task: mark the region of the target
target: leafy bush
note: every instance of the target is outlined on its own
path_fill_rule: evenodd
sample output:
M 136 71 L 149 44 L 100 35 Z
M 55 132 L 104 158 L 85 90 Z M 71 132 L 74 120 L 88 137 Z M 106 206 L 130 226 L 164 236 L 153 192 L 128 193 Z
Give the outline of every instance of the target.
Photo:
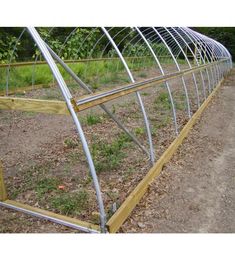
M 17 43 L 17 38 L 13 36 L 9 35 L 7 35 L 4 40 L 2 37 L 0 40 L 0 63 L 6 63 L 11 59 L 12 62 L 14 62 L 18 56 L 17 54 L 17 50 L 20 44 L 20 42 Z M 13 52 L 14 48 L 15 46 L 15 52 Z

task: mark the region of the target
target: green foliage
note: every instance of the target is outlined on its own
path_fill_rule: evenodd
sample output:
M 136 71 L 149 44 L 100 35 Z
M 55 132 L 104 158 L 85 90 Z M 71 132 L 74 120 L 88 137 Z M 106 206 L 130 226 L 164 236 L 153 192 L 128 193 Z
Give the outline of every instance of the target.
M 168 93 L 166 92 L 161 92 L 158 97 L 155 99 L 155 103 L 156 109 L 169 110 L 171 109 L 171 104 Z M 177 110 L 181 110 L 185 109 L 185 95 L 181 94 L 177 94 L 176 96 L 175 94 L 174 101 L 175 107 Z
M 97 172 L 100 172 L 115 169 L 118 167 L 122 160 L 125 156 L 125 154 L 122 150 L 127 146 L 130 141 L 130 137 L 125 134 L 121 134 L 121 135 L 111 143 L 107 143 L 100 140 L 97 144 L 93 144 L 91 150 Z
M 89 56 L 89 52 L 91 51 L 97 40 L 97 35 L 99 31 L 98 29 L 93 30 L 91 34 L 89 29 L 83 28 L 78 28 L 72 36 L 67 42 L 63 49 L 62 50 L 62 58 L 65 59 L 81 59 L 86 58 Z M 98 56 L 100 51 L 98 45 L 98 51 L 96 48 L 96 52 L 95 55 Z
M 72 214 L 80 214 L 81 211 L 85 209 L 88 203 L 89 198 L 88 194 L 85 190 L 81 190 L 81 191 L 74 193 L 69 194 L 65 192 L 62 192 L 50 199 L 50 203 L 52 206 L 54 208 L 58 210 L 63 214 L 67 215 Z
M 70 149 L 77 147 L 78 145 L 79 144 L 77 139 L 71 138 L 66 138 L 64 141 L 64 143 L 67 148 L 72 148 Z
M 144 56 L 148 54 L 149 56 L 149 52 L 146 47 L 142 44 L 141 43 L 131 44 L 128 43 L 124 48 L 125 52 L 124 50 L 124 55 L 127 56 L 132 56 L 137 57 Z
M 142 43 L 130 44 L 129 43 L 125 46 L 124 51 L 124 55 L 129 56 L 139 57 L 144 56 L 149 56 L 151 55 L 149 50 L 150 49 L 146 48 L 146 45 Z M 159 54 L 163 56 L 168 54 L 168 51 L 164 44 L 160 43 L 149 42 L 149 43 L 156 54 Z
M 155 53 L 156 54 L 160 56 L 169 55 L 169 52 L 166 46 L 162 43 L 151 43 L 150 41 L 150 44 Z
M 159 108 L 169 110 L 171 108 L 171 104 L 170 102 L 168 93 L 164 92 L 163 92 L 161 93 L 160 93 L 158 97 L 155 100 L 155 104 L 157 108 Z
M 192 28 L 195 30 L 212 38 L 218 41 L 226 47 L 231 54 L 234 61 L 235 53 L 235 27 L 200 27 L 196 28 Z
M 138 76 L 142 78 L 144 78 L 148 75 L 144 72 L 141 72 L 141 74 L 140 72 Z
M 86 116 L 86 122 L 89 126 L 94 125 L 98 123 L 101 123 L 102 121 L 102 117 L 98 115 L 92 114 L 90 114 Z
M 7 63 L 11 58 L 11 62 L 14 62 L 18 56 L 17 53 L 18 47 L 20 46 L 20 42 L 17 43 L 17 38 L 13 36 L 9 35 L 6 35 L 5 39 L 1 38 L 3 37 L 1 35 L 0 44 L 0 63 Z M 15 52 L 14 50 L 15 47 Z
M 44 195 L 44 194 L 52 191 L 57 189 L 57 187 L 59 184 L 59 180 L 55 178 L 44 178 L 40 180 L 39 180 L 36 185 L 36 192 L 39 198 L 40 197 Z
M 140 136 L 144 134 L 145 132 L 145 128 L 137 127 L 139 128 L 135 128 L 135 134 Z

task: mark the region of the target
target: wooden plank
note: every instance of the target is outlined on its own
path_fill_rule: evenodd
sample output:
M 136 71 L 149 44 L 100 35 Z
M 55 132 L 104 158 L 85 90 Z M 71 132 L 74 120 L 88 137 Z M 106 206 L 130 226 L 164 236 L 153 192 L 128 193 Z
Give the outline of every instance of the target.
M 62 101 L 42 100 L 36 99 L 14 98 L 8 97 L 0 97 L 0 109 L 5 110 L 16 110 L 32 112 L 36 112 L 52 114 L 56 114 L 69 115 L 69 111 L 68 111 L 66 103 Z
M 217 86 L 204 102 L 198 110 L 184 127 L 178 136 L 171 144 L 156 163 L 150 170 L 146 176 L 143 179 L 130 194 L 114 215 L 111 217 L 107 223 L 107 228 L 110 233 L 114 233 L 118 231 L 118 230 L 128 217 L 132 211 L 139 202 L 145 193 L 148 187 L 154 179 L 160 174 L 163 167 L 171 158 L 178 148 L 182 143 L 185 137 L 187 137 L 188 133 L 202 113 L 208 105 L 210 101 L 220 87 L 222 79 Z
M 1 161 L 0 162 L 0 201 L 4 201 L 7 200 L 7 193 L 4 181 L 3 169 Z
M 98 231 L 98 232 L 100 231 L 100 227 L 97 225 L 87 222 L 79 220 L 75 218 L 73 218 L 66 216 L 54 213 L 50 211 L 45 210 L 27 205 L 16 201 L 10 200 L 5 200 L 4 203 L 8 204 L 8 205 L 28 211 L 32 212 L 46 216 L 63 221 L 71 223 L 75 225 L 81 226 L 87 228 Z

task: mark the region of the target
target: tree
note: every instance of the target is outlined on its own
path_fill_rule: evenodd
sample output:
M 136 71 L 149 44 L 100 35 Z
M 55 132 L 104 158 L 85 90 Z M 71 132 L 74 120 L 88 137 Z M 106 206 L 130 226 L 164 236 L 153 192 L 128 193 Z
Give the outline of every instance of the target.
M 226 47 L 232 56 L 232 57 L 235 62 L 235 27 L 199 27 L 197 28 L 193 28 L 193 29 L 218 41 Z

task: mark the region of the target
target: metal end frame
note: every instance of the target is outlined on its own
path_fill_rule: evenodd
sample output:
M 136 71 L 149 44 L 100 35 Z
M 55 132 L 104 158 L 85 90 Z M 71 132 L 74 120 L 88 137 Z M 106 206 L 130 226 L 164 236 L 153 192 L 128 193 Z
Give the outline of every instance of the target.
M 41 51 L 51 70 L 57 82 L 65 100 L 68 108 L 70 112 L 79 135 L 83 146 L 83 149 L 87 159 L 90 171 L 93 181 L 96 192 L 97 199 L 99 207 L 100 216 L 100 220 L 101 232 L 105 232 L 106 215 L 105 213 L 103 201 L 100 188 L 94 165 L 85 136 L 79 121 L 72 103 L 72 96 L 70 92 L 53 59 L 50 53 L 45 44 L 34 27 L 29 27 L 28 30 L 31 35 Z
M 66 49 L 66 45 L 70 38 L 74 36 L 78 28 L 73 28 L 65 38 L 59 51 L 53 50 L 47 41 L 47 36 L 43 40 L 35 28 L 29 26 L 28 31 L 44 57 L 60 89 L 64 99 L 64 103 L 72 118 L 81 141 L 84 153 L 86 157 L 93 182 L 100 214 L 100 229 L 87 226 L 69 219 L 64 219 L 50 213 L 26 207 L 22 204 L 9 200 L 2 196 L 0 199 L 0 206 L 7 207 L 16 210 L 38 217 L 47 219 L 57 223 L 87 232 L 107 232 L 107 223 L 105 209 L 101 190 L 91 154 L 88 145 L 84 132 L 77 116 L 77 111 L 87 109 L 98 105 L 132 140 L 149 158 L 151 164 L 155 166 L 155 153 L 151 131 L 150 122 L 141 96 L 140 91 L 154 86 L 158 84 L 164 83 L 168 94 L 171 106 L 176 136 L 180 133 L 177 121 L 177 115 L 174 98 L 172 94 L 173 87 L 168 82 L 173 79 L 179 79 L 182 85 L 184 93 L 187 113 L 190 119 L 192 116 L 192 109 L 190 105 L 191 100 L 188 94 L 188 88 L 184 76 L 189 76 L 192 81 L 196 96 L 194 97 L 199 108 L 204 100 L 212 93 L 214 88 L 220 83 L 224 76 L 232 67 L 232 59 L 230 54 L 226 48 L 218 42 L 188 28 L 180 27 L 176 28 L 172 27 L 144 27 L 122 28 L 113 31 L 114 28 L 91 28 L 81 43 L 85 43 L 90 36 L 99 32 L 94 44 L 89 50 L 87 60 L 118 59 L 116 71 L 120 65 L 124 68 L 124 73 L 128 76 L 130 83 L 126 85 L 118 86 L 110 90 L 106 90 L 95 93 L 93 88 L 86 81 L 86 77 L 82 78 L 75 73 L 61 57 L 62 49 Z M 142 115 L 145 126 L 148 143 L 149 148 L 145 148 L 141 141 L 106 107 L 105 102 L 110 101 L 132 93 L 136 94 L 137 99 Z M 148 62 L 148 58 L 153 62 L 153 66 L 156 71 L 156 76 L 140 81 L 136 81 L 135 72 L 130 68 L 135 62 L 138 66 Z M 79 86 L 89 94 L 79 99 L 73 97 L 55 62 L 57 62 L 66 71 Z M 19 36 L 13 49 L 7 65 L 0 65 L 2 67 L 6 67 L 6 90 L 4 94 L 8 96 L 9 92 L 10 68 L 13 55 L 17 48 L 16 47 L 25 32 L 25 28 Z M 164 69 L 164 63 L 162 57 L 170 60 L 176 69 L 168 74 L 168 69 Z M 39 56 L 37 55 L 33 63 L 32 74 L 32 85 L 34 85 L 35 79 L 35 69 Z M 103 49 L 100 51 L 99 56 L 94 59 L 96 47 L 103 43 Z M 179 57 L 183 57 L 187 68 L 181 66 L 179 62 Z M 136 48 L 133 60 L 130 47 Z M 154 44 L 161 44 L 159 50 L 154 50 Z M 105 57 L 105 55 L 111 47 L 114 52 Z M 1 98 L 0 100 L 0 108 L 10 109 L 1 105 Z M 82 44 L 80 43 L 77 49 L 78 54 Z M 49 36 L 55 28 L 52 28 L 48 32 Z M 198 92 L 201 85 L 202 90 L 202 94 Z M 7 97 L 0 97 L 4 99 L 10 99 Z M 87 65 L 85 75 L 88 69 Z M 137 47 L 141 47 L 139 51 Z

